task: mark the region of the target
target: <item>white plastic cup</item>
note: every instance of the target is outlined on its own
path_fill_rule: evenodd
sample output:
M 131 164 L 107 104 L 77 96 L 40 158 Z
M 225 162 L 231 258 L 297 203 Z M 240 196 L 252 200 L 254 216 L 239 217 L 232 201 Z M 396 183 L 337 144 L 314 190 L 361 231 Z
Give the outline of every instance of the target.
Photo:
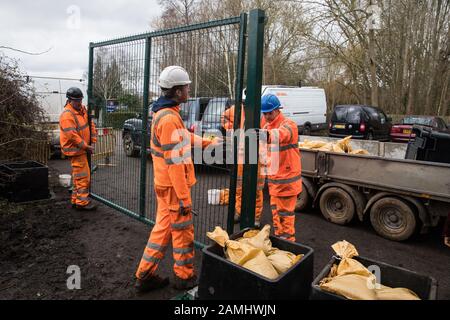
M 67 174 L 62 174 L 60 175 L 59 176 L 59 181 L 61 185 L 61 186 L 65 187 L 69 187 L 71 186 L 71 182 L 72 176 Z
M 220 190 L 216 189 L 210 189 L 212 190 L 208 190 L 208 203 L 211 205 L 219 205 L 220 203 Z

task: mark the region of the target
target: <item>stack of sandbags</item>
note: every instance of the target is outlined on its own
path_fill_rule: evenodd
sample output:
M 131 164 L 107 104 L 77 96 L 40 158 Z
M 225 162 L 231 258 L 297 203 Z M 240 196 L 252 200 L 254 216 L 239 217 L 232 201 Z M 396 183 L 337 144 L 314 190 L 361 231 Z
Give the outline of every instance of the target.
M 319 285 L 322 290 L 336 294 L 352 300 L 421 300 L 416 294 L 407 288 L 391 288 L 377 283 L 375 275 L 373 274 L 359 262 L 352 258 L 359 255 L 356 248 L 347 241 L 341 241 L 332 246 L 337 255 L 342 258 L 341 262 L 337 265 L 333 266 L 328 276 L 321 281 Z
M 352 136 L 350 136 L 345 138 L 334 143 L 332 142 L 314 141 L 310 141 L 306 138 L 304 142 L 299 142 L 299 148 L 328 152 L 345 153 L 350 154 L 365 155 L 369 155 L 368 151 L 363 149 L 353 150 L 350 143 Z
M 235 240 L 230 240 L 226 231 L 217 226 L 213 232 L 208 232 L 207 236 L 225 249 L 225 255 L 228 260 L 265 277 L 271 279 L 275 279 L 287 271 L 301 259 L 304 255 L 298 255 L 272 247 L 270 239 L 270 225 L 266 225 L 261 231 L 257 230 L 252 230 L 245 233 L 242 238 Z

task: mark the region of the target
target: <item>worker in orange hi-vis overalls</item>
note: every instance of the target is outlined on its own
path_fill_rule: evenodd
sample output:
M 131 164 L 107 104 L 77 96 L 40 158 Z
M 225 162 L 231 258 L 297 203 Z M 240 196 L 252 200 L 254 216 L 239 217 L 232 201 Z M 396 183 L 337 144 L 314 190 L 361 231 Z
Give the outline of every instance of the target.
M 242 200 L 242 193 L 243 171 L 244 145 L 244 135 L 241 130 L 240 141 L 238 148 L 237 180 L 236 195 L 235 210 L 234 223 L 240 223 Z M 255 227 L 260 227 L 260 223 L 263 207 L 263 192 L 265 180 L 261 174 L 260 166 L 258 166 L 258 177 L 255 212 Z M 225 110 L 221 116 L 221 125 L 228 133 L 234 129 L 235 107 L 233 104 L 229 109 Z M 241 121 L 239 129 L 244 130 L 245 116 L 244 108 L 242 105 L 241 110 Z M 232 133 L 230 136 L 233 137 Z
M 187 131 L 180 115 L 180 104 L 188 101 L 191 81 L 186 70 L 178 66 L 170 66 L 163 70 L 160 76 L 159 83 L 163 94 L 152 106 L 153 117 L 150 142 L 153 159 L 154 179 L 154 185 L 157 201 L 157 208 L 156 223 L 151 233 L 138 268 L 136 272 L 136 290 L 140 293 L 163 287 L 169 285 L 169 278 L 156 275 L 156 271 L 160 262 L 164 257 L 166 249 L 172 239 L 175 280 L 174 287 L 181 290 L 193 288 L 197 285 L 194 270 L 194 229 L 192 211 L 192 203 L 190 190 L 196 181 L 193 162 L 191 156 L 191 145 L 205 147 L 211 144 L 220 145 L 221 137 L 213 140 L 204 139 Z
M 60 117 L 59 123 L 60 127 L 60 141 L 62 153 L 66 156 L 70 158 L 72 168 L 73 186 L 72 198 L 71 199 L 72 207 L 81 210 L 91 211 L 97 208 L 89 199 L 90 179 L 90 170 L 88 162 L 87 153 L 91 154 L 95 151 L 93 145 L 97 140 L 97 133 L 94 123 L 89 124 L 89 119 L 86 107 L 82 105 L 83 93 L 79 88 L 73 87 L 68 89 L 66 96 L 68 100 Z
M 274 232 L 276 236 L 286 239 L 290 241 L 295 241 L 295 213 L 294 213 L 297 197 L 302 191 L 301 166 L 301 159 L 298 144 L 298 130 L 295 122 L 285 117 L 281 111 L 281 103 L 275 95 L 269 94 L 262 97 L 262 101 L 261 110 L 263 114 L 262 126 L 262 132 L 266 132 L 268 137 L 267 152 L 267 161 L 263 170 L 267 176 L 270 196 L 270 203 L 272 212 Z

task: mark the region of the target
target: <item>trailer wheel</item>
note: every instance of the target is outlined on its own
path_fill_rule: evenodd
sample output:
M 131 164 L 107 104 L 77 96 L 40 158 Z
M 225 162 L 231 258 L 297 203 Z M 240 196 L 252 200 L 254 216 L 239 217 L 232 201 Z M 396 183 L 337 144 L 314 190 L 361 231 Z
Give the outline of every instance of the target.
M 327 220 L 336 224 L 342 225 L 346 225 L 352 220 L 355 213 L 355 207 L 354 202 L 352 198 L 347 192 L 340 188 L 332 187 L 325 190 L 322 194 L 320 198 L 320 208 L 323 215 Z
M 311 198 L 304 184 L 302 187 L 302 191 L 298 197 L 297 200 L 295 208 L 295 212 L 301 212 L 306 209 L 307 209 L 311 201 Z
M 383 237 L 395 241 L 402 241 L 406 240 L 412 236 L 416 230 L 417 224 L 416 216 L 412 207 L 406 202 L 400 199 L 390 197 L 386 197 L 377 201 L 371 208 L 370 217 L 371 223 L 376 232 Z

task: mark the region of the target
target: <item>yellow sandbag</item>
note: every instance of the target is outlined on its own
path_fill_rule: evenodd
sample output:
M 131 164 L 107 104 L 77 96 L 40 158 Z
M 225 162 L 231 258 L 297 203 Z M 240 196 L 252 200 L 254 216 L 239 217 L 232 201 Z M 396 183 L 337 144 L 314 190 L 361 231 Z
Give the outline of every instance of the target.
M 257 235 L 257 234 L 261 231 L 257 229 L 253 229 L 248 231 L 243 234 L 243 238 L 251 238 Z
M 245 237 L 237 241 L 241 242 L 239 243 L 244 243 L 259 249 L 263 250 L 263 251 L 267 256 L 269 253 L 271 249 L 272 251 L 272 244 L 270 238 L 270 225 L 266 225 L 262 230 L 252 237 L 246 238 Z
M 333 152 L 340 153 L 345 153 L 345 152 L 340 146 L 340 145 L 335 144 L 331 147 L 333 148 Z
M 349 153 L 352 153 L 350 154 L 361 155 L 369 155 L 369 152 L 366 150 L 362 149 L 359 149 L 355 150 Z
M 272 264 L 261 249 L 254 249 L 244 258 L 249 258 L 245 263 L 241 264 L 243 267 L 263 276 L 269 279 L 275 279 L 279 277 L 278 273 Z
M 345 138 L 340 140 L 336 143 L 339 148 L 343 150 L 346 153 L 348 153 L 352 151 L 352 148 L 350 144 L 350 139 L 351 141 L 352 136 L 349 136 Z
M 409 289 L 401 288 L 390 288 L 379 284 L 375 286 L 377 278 L 370 271 L 359 262 L 352 258 L 359 255 L 356 249 L 351 243 L 345 241 L 341 241 L 334 244 L 332 247 L 336 254 L 342 258 L 341 262 L 337 265 L 333 266 L 327 278 L 322 279 L 319 285 L 321 289 L 346 297 L 347 299 L 362 300 L 415 300 L 419 299 L 417 295 Z
M 286 272 L 294 265 L 303 258 L 304 255 L 298 255 L 298 256 L 290 252 L 277 249 L 273 248 L 269 253 L 268 258 L 276 270 L 280 275 L 285 273 Z
M 270 279 L 274 279 L 279 276 L 272 264 L 265 255 L 263 250 L 252 246 L 248 244 L 232 240 L 229 240 L 229 237 L 226 231 L 219 227 L 216 227 L 214 232 L 208 232 L 206 236 L 225 248 L 225 255 L 228 260 L 261 275 Z
M 345 240 L 336 243 L 332 245 L 332 249 L 334 250 L 336 254 L 344 259 L 348 258 L 352 258 L 359 255 L 358 251 L 356 250 L 355 246 Z
M 364 276 L 370 276 L 373 274 L 359 262 L 351 258 L 359 255 L 355 247 L 350 243 L 344 240 L 334 244 L 332 247 L 336 254 L 342 258 L 342 259 L 337 268 L 336 272 L 336 276 L 339 276 L 347 274 L 356 274 Z
M 368 278 L 364 276 L 360 275 L 356 275 L 348 274 L 350 275 L 337 276 L 328 280 L 328 282 L 321 282 L 320 287 L 322 290 L 336 294 L 352 300 L 375 300 L 377 299 L 375 290 L 369 289 L 368 282 Z
M 228 233 L 221 228 L 222 227 L 217 226 L 213 232 L 207 232 L 207 237 L 219 244 L 221 247 L 225 247 L 227 241 L 229 241 L 229 237 Z
M 376 289 L 376 294 L 377 300 L 421 300 L 414 292 L 408 289 L 404 288 L 393 288 L 383 287 L 380 289 Z
M 224 190 L 220 190 L 220 205 L 228 205 L 229 203 L 229 189 L 222 189 Z
M 331 143 L 327 143 L 323 146 L 315 150 L 327 152 L 332 152 L 333 150 L 333 143 L 329 142 Z
M 319 141 L 310 141 L 306 140 L 302 143 L 299 143 L 299 147 L 301 148 L 308 149 L 317 149 L 322 147 L 327 144 L 327 142 Z

